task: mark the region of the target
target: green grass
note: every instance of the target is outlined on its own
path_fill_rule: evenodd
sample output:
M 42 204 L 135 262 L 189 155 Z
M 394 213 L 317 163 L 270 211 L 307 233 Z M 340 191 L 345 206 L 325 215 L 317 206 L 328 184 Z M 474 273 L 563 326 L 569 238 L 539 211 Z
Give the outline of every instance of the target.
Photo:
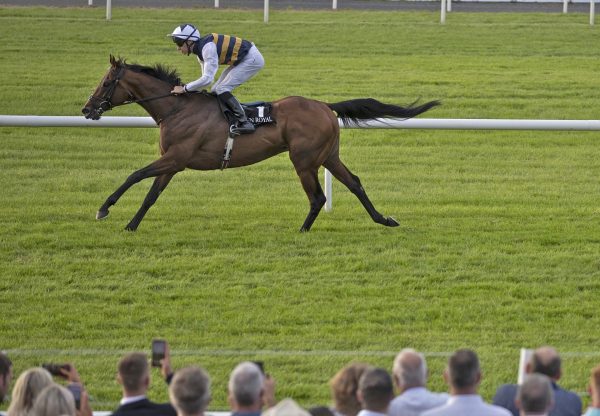
M 356 199 L 335 181 L 333 213 L 322 213 L 309 234 L 297 233 L 309 206 L 286 154 L 244 169 L 221 172 L 186 172 L 178 174 L 134 234 L 122 230 L 140 205 L 151 181 L 134 186 L 117 204 L 105 222 L 93 220 L 99 205 L 130 173 L 158 157 L 158 129 L 99 129 L 1 128 L 0 133 L 0 309 L 0 347 L 11 352 L 17 372 L 45 361 L 74 360 L 99 410 L 115 407 L 120 392 L 114 378 L 116 362 L 123 351 L 148 350 L 152 337 L 166 337 L 172 344 L 175 368 L 194 363 L 206 367 L 214 381 L 212 409 L 226 409 L 226 379 L 235 364 L 244 359 L 261 359 L 278 381 L 278 398 L 290 396 L 307 406 L 329 402 L 328 379 L 348 361 L 361 360 L 390 369 L 394 353 L 407 345 L 430 353 L 431 388 L 443 391 L 444 352 L 468 346 L 480 353 L 484 372 L 481 393 L 489 400 L 500 383 L 515 381 L 519 348 L 550 344 L 572 353 L 595 352 L 597 345 L 600 263 L 598 132 L 417 131 L 342 131 L 341 157 L 359 177 L 377 208 L 401 221 L 401 227 L 391 230 L 372 223 Z M 446 26 L 439 25 L 437 13 L 273 11 L 266 26 L 259 11 L 114 9 L 112 22 L 105 21 L 103 8 L 0 8 L 2 114 L 76 115 L 104 73 L 111 53 L 142 64 L 164 63 L 177 68 L 185 81 L 199 76 L 195 59 L 179 55 L 164 36 L 183 21 L 197 22 L 202 30 L 241 34 L 256 42 L 267 61 L 264 71 L 236 91 L 241 100 L 274 99 L 288 95 L 304 95 L 330 102 L 365 96 L 402 104 L 416 99 L 442 99 L 445 104 L 425 117 L 473 118 L 597 119 L 600 97 L 597 49 L 600 33 L 578 14 L 449 14 Z M 564 361 L 563 387 L 584 392 L 589 369 L 600 360 L 596 354 L 568 354 Z M 143 115 L 141 108 L 130 106 L 113 110 L 109 115 Z M 156 380 L 150 396 L 166 401 L 165 388 Z

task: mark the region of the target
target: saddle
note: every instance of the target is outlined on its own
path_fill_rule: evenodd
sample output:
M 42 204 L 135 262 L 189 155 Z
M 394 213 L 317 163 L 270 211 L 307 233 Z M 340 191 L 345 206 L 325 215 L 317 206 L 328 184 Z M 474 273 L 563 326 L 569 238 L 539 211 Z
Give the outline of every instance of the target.
M 272 114 L 272 104 L 264 101 L 255 101 L 257 102 L 245 103 L 241 103 L 243 109 L 248 120 L 257 128 L 263 125 L 270 124 L 275 124 L 276 122 Z M 229 134 L 225 145 L 222 163 L 221 164 L 221 170 L 225 169 L 228 166 L 231 156 L 234 140 L 239 134 L 231 134 L 231 127 L 230 127 Z M 223 105 L 219 99 L 219 103 L 223 114 L 227 120 L 230 126 L 234 125 L 236 120 L 230 110 Z

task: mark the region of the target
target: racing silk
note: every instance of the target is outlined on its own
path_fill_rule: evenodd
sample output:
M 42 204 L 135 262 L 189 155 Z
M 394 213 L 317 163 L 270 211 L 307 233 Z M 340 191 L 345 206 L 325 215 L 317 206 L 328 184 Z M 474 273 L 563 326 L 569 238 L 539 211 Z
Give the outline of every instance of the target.
M 216 45 L 219 65 L 235 65 L 245 57 L 252 46 L 252 43 L 241 38 L 232 36 L 213 33 L 208 35 L 201 38 L 194 46 L 193 52 L 202 60 L 203 59 L 201 51 L 207 43 L 212 42 Z
M 195 41 L 191 52 L 196 55 L 202 69 L 202 76 L 196 80 L 188 83 L 184 87 L 185 91 L 197 91 L 213 82 L 218 70 L 220 64 L 224 64 L 231 65 L 221 74 L 230 74 L 230 71 L 236 71 L 241 72 L 247 80 L 254 73 L 249 73 L 247 69 L 241 68 L 245 65 L 237 65 L 243 62 L 246 64 L 245 58 L 249 54 L 251 50 L 260 55 L 253 43 L 238 37 L 213 33 L 203 37 L 196 42 Z M 235 79 L 231 82 L 237 82 Z

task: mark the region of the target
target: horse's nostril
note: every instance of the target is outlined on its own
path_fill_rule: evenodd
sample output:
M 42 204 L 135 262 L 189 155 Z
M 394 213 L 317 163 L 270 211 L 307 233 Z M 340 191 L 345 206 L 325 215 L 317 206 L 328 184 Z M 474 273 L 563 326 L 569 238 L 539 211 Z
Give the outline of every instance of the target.
M 90 109 L 86 107 L 85 106 L 82 110 L 82 112 L 85 116 L 86 115 L 90 113 Z

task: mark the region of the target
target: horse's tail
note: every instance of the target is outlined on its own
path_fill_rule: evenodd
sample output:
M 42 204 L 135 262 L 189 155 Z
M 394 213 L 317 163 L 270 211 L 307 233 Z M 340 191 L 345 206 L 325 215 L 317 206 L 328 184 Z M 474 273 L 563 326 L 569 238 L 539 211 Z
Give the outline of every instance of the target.
M 358 124 L 359 120 L 375 119 L 380 118 L 401 118 L 406 119 L 414 117 L 442 103 L 439 101 L 431 101 L 420 105 L 416 105 L 416 101 L 405 107 L 382 103 L 372 98 L 363 98 L 344 101 L 332 104 L 327 104 L 330 109 L 337 113 L 337 117 L 341 119 L 344 125 Z

